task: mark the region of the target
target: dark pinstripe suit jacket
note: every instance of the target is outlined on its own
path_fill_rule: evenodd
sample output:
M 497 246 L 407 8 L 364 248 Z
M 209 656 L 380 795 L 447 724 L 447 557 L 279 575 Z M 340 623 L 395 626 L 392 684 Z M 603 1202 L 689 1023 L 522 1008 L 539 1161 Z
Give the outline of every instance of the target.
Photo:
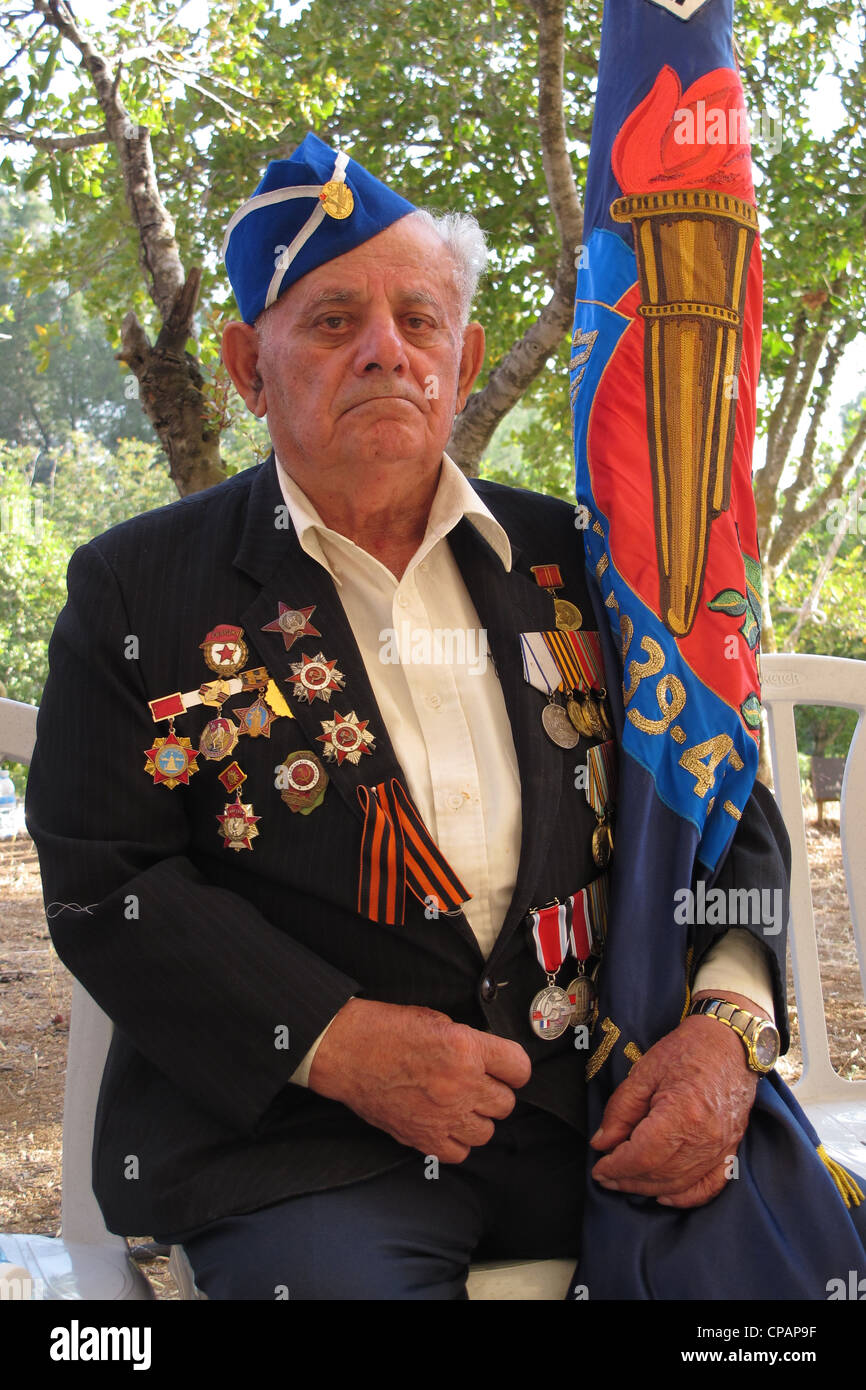
M 528 1003 L 543 981 L 523 923 L 529 908 L 575 891 L 596 875 L 589 845 L 594 818 L 573 779 L 577 756 L 552 745 L 540 727 L 544 697 L 522 679 L 518 633 L 552 626 L 552 599 L 537 587 L 529 565 L 556 561 L 564 572 L 564 593 L 593 622 L 571 507 L 557 500 L 481 482 L 474 485 L 511 538 L 515 568 L 509 573 L 465 518 L 448 538 L 489 641 L 510 719 L 522 779 L 523 833 L 516 889 L 497 943 L 486 963 L 463 915 L 430 922 L 410 894 L 405 927 L 382 927 L 355 912 L 361 819 L 356 786 L 402 775 L 333 581 L 274 520 L 282 499 L 272 458 L 211 490 L 122 524 L 76 552 L 69 568 L 69 598 L 55 629 L 28 790 L 28 824 L 39 851 L 46 902 L 86 905 L 88 911 L 59 910 L 49 923 L 58 954 L 116 1024 L 102 1085 L 94 1141 L 93 1186 L 110 1229 L 119 1233 L 179 1232 L 218 1216 L 254 1209 L 291 1195 L 342 1184 L 419 1157 L 344 1107 L 286 1081 L 317 1035 L 350 995 L 435 1008 L 466 1024 L 519 1040 L 533 1060 L 533 1076 L 520 1097 L 582 1128 L 585 1054 L 575 1051 L 571 1032 L 553 1044 L 536 1038 L 528 1026 Z M 143 765 L 156 732 L 146 701 L 209 680 L 198 644 L 221 622 L 244 627 L 251 665 L 266 665 L 281 688 L 301 650 L 339 658 L 346 694 L 331 705 L 369 719 L 378 744 L 372 758 L 328 768 L 332 780 L 322 805 L 307 817 L 292 813 L 274 788 L 274 767 L 294 749 L 316 748 L 325 706 L 291 701 L 295 719 L 279 719 L 268 739 L 243 739 L 244 798 L 261 818 L 251 852 L 224 849 L 215 820 L 228 799 L 209 762 L 183 787 L 154 786 Z M 739 827 L 732 864 L 746 886 L 781 886 L 784 876 L 773 804 L 754 797 Z M 278 602 L 317 607 L 313 620 L 322 635 L 285 650 L 280 635 L 261 631 L 277 614 Z M 177 733 L 194 741 L 214 711 L 200 706 L 178 720 Z M 289 1029 L 289 1050 L 274 1046 L 281 1024 Z

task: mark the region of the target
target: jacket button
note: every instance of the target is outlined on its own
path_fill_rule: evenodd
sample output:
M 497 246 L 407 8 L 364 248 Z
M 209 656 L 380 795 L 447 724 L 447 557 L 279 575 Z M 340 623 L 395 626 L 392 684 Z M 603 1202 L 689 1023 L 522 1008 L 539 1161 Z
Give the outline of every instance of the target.
M 486 1002 L 490 1002 L 495 998 L 498 991 L 496 983 L 489 977 L 485 977 L 482 981 L 480 991 L 482 999 Z

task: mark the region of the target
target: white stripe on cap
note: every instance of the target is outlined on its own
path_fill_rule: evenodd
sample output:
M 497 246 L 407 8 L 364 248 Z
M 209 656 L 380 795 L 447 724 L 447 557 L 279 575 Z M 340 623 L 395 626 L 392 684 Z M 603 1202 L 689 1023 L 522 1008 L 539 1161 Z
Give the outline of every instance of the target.
M 264 307 L 269 308 L 278 298 L 282 282 L 289 267 L 303 246 L 321 223 L 326 215 L 323 204 L 319 201 L 307 221 L 284 252 L 278 258 L 277 267 L 268 288 Z M 337 156 L 332 177 L 328 182 L 344 182 L 349 155 L 340 151 Z M 323 185 L 315 191 L 318 200 Z
M 224 258 L 232 231 L 244 217 L 260 208 L 298 197 L 311 197 L 317 199 L 317 205 L 291 243 L 277 258 L 277 267 L 268 288 L 264 307 L 268 308 L 276 301 L 284 277 L 291 264 L 303 246 L 321 223 L 325 215 L 324 205 L 318 200 L 325 185 L 301 185 L 272 191 L 254 196 L 233 215 L 227 227 L 220 255 Z M 329 182 L 345 182 L 349 154 L 340 151 L 336 157 L 334 169 Z

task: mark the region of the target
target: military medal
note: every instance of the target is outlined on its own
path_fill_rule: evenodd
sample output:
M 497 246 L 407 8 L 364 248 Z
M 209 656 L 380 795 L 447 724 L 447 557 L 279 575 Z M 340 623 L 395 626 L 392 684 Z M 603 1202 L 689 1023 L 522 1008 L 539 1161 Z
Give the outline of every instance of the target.
M 572 1009 L 570 1025 L 576 1027 L 589 1023 L 595 1006 L 597 994 L 593 979 L 585 973 L 581 973 L 566 987 Z
M 251 706 L 233 709 L 232 713 L 239 717 L 239 735 L 248 735 L 254 738 L 262 736 L 270 739 L 270 731 L 276 717 L 260 694 Z
M 253 814 L 252 805 L 241 803 L 239 794 L 235 801 L 224 806 L 224 813 L 216 817 L 220 826 L 220 833 L 223 837 L 223 846 L 238 851 L 252 848 L 250 841 L 259 835 L 257 823 L 261 818 Z
M 280 632 L 283 638 L 285 650 L 289 650 L 297 639 L 304 636 L 319 636 L 323 635 L 309 621 L 316 605 L 299 609 L 295 609 L 279 600 L 278 605 L 279 610 L 278 617 L 268 624 L 262 627 L 262 632 Z
M 530 1025 L 537 1036 L 546 1040 L 554 1040 L 561 1036 L 569 1026 L 573 1008 L 568 993 L 554 982 L 568 949 L 568 922 L 565 904 L 556 903 L 532 911 L 528 918 L 539 964 L 547 975 L 547 985 L 534 996 L 529 1011 Z
M 597 823 L 592 833 L 591 847 L 594 860 L 602 869 L 609 863 L 613 849 L 613 836 L 611 822 L 611 809 L 615 794 L 616 772 L 616 753 L 613 739 L 587 749 L 587 767 L 588 771 L 586 797 L 596 816 Z
M 230 718 L 220 716 L 210 720 L 203 729 L 199 740 L 198 751 L 208 761 L 220 761 L 234 750 L 238 740 L 238 728 Z
M 583 619 L 580 610 L 572 602 L 556 597 L 556 590 L 564 586 L 559 566 L 552 564 L 531 566 L 531 570 L 535 577 L 538 585 L 549 592 L 554 601 L 555 619 L 557 629 L 565 631 L 575 631 L 581 628 Z
M 220 708 L 225 701 L 234 693 L 235 682 L 221 679 L 215 681 L 203 683 L 198 692 L 199 703 Z
M 541 721 L 545 731 L 554 743 L 563 748 L 568 749 L 575 747 L 579 741 L 580 734 L 575 728 L 566 710 L 552 699 L 542 711 Z
M 316 754 L 310 750 L 301 750 L 290 754 L 277 769 L 276 785 L 280 790 L 281 799 L 294 811 L 306 815 L 322 803 L 330 778 Z
M 328 661 L 320 651 L 315 657 L 302 656 L 301 663 L 291 663 L 292 676 L 288 678 L 293 684 L 293 692 L 296 697 L 310 704 L 318 697 L 329 703 L 332 692 L 343 688 L 345 679 L 342 673 L 336 669 L 336 660 Z
M 153 776 L 154 785 L 164 784 L 173 789 L 178 785 L 188 785 L 190 776 L 199 770 L 196 761 L 196 753 L 192 751 L 191 741 L 187 738 L 178 738 L 174 733 L 172 720 L 170 724 L 170 731 L 168 737 L 155 739 L 152 747 L 146 750 L 147 762 L 144 770 Z
M 572 1005 L 571 1025 L 576 1027 L 590 1023 L 597 996 L 594 982 L 586 970 L 586 962 L 592 955 L 600 958 L 603 950 L 608 898 L 608 879 L 604 875 L 568 901 L 570 905 L 569 942 L 572 954 L 578 963 L 578 973 L 566 989 Z
M 243 629 L 222 623 L 209 632 L 200 646 L 206 663 L 210 669 L 224 676 L 232 676 L 238 671 L 247 659 L 248 651 L 243 639 Z
M 236 761 L 234 761 L 218 775 L 219 780 L 230 795 L 235 792 L 242 783 L 247 780 L 247 776 L 241 769 Z
M 350 216 L 354 208 L 354 198 L 351 190 L 344 180 L 331 179 L 322 185 L 319 195 L 319 199 L 327 215 L 337 220 L 342 220 Z
M 316 737 L 324 744 L 325 756 L 341 765 L 347 759 L 356 766 L 362 755 L 371 753 L 375 747 L 374 738 L 367 727 L 369 721 L 363 720 L 359 721 L 353 710 L 344 716 L 335 711 L 335 719 L 330 721 L 320 720 L 324 733 Z

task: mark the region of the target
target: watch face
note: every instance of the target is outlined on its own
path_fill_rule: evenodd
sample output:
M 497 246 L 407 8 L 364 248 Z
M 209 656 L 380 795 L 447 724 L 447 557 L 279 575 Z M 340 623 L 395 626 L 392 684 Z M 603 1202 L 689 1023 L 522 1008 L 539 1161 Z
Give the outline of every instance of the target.
M 766 1023 L 757 1028 L 753 1041 L 753 1045 L 756 1064 L 763 1070 L 768 1071 L 772 1069 L 778 1059 L 779 1051 L 779 1039 L 777 1031 L 772 1024 Z

